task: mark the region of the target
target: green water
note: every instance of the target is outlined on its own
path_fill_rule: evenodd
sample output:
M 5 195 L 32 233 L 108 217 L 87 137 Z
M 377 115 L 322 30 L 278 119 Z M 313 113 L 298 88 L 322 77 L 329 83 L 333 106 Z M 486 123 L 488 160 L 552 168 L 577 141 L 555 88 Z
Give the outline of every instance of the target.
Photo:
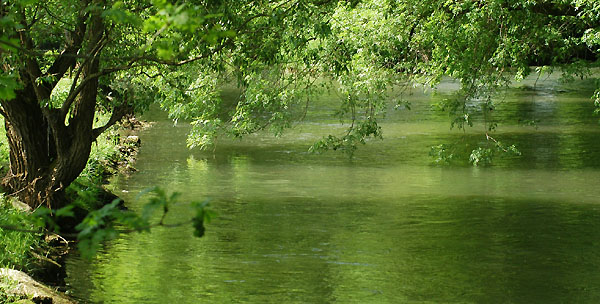
M 141 133 L 142 145 L 135 175 L 117 177 L 112 184 L 134 211 L 141 207 L 135 200 L 138 192 L 153 184 L 182 193 L 182 201 L 209 199 L 219 217 L 209 224 L 205 238 L 193 238 L 191 227 L 156 229 L 150 234 L 127 234 L 109 243 L 92 263 L 72 256 L 67 263 L 68 283 L 72 296 L 85 302 L 112 303 L 596 303 L 600 302 L 600 153 L 600 127 L 589 97 L 593 90 L 588 82 L 564 85 L 552 77 L 532 88 L 533 80 L 517 85 L 502 95 L 496 116 L 501 122 L 494 137 L 518 147 L 524 156 L 499 158 L 493 167 L 479 168 L 461 165 L 445 166 L 432 165 L 428 152 L 432 145 L 455 142 L 466 147 L 486 141 L 480 126 L 464 131 L 449 128 L 448 114 L 432 111 L 430 104 L 450 93 L 456 85 L 447 81 L 437 95 L 416 90 L 408 96 L 413 109 L 396 111 L 386 117 L 383 124 L 385 141 L 375 140 L 360 148 L 352 160 L 339 153 L 307 154 L 308 146 L 322 136 L 342 129 L 326 115 L 327 97 L 317 102 L 309 119 L 278 139 L 263 134 L 250 136 L 243 140 L 221 141 L 214 152 L 188 151 L 185 146 L 186 125 L 175 126 L 160 115 L 148 118 L 160 120 L 153 128 Z M 180 205 L 169 214 L 168 222 L 187 220 L 192 216 L 186 205 Z M 522 126 L 518 120 L 538 120 L 537 126 Z

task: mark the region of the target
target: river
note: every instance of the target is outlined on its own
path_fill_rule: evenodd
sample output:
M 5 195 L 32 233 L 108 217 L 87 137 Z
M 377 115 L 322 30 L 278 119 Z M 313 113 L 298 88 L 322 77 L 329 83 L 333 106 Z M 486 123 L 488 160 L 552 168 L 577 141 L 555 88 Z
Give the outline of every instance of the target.
M 318 138 L 341 129 L 335 120 L 325 114 L 330 103 L 325 96 L 316 102 L 308 118 L 278 139 L 266 134 L 251 135 L 241 140 L 221 140 L 214 151 L 189 151 L 184 141 L 189 127 L 182 123 L 175 126 L 160 114 L 147 115 L 149 120 L 158 120 L 154 127 L 140 134 L 142 145 L 136 166 L 138 173 L 116 177 L 111 185 L 133 210 L 139 210 L 143 202 L 135 201 L 139 191 L 154 185 L 182 193 L 181 202 L 209 200 L 218 217 L 208 224 L 205 238 L 195 239 L 191 226 L 153 229 L 152 233 L 125 234 L 107 243 L 92 262 L 73 256 L 67 261 L 67 285 L 72 296 L 88 303 L 573 303 L 600 303 L 600 186 L 600 126 L 590 98 L 593 90 L 590 82 L 563 84 L 554 76 L 537 82 L 530 78 L 501 94 L 495 114 L 500 123 L 493 137 L 509 144 L 515 144 L 523 156 L 498 157 L 491 167 L 475 167 L 464 164 L 433 165 L 429 147 L 447 142 L 467 147 L 486 142 L 481 123 L 465 131 L 450 128 L 448 114 L 432 109 L 431 104 L 451 93 L 457 84 L 446 80 L 437 93 L 416 88 L 404 97 L 411 102 L 411 110 L 393 110 L 382 122 L 384 140 L 373 140 L 360 148 L 352 159 L 336 151 L 319 155 L 306 152 Z M 167 223 L 191 219 L 190 207 L 181 203 L 171 210 Z M 533 127 L 522 121 L 537 121 Z

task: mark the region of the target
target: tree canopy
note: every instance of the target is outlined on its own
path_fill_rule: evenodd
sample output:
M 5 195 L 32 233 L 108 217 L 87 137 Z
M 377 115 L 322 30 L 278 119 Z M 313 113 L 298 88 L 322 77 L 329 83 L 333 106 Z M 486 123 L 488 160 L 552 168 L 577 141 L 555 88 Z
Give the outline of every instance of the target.
M 332 134 L 313 146 L 314 150 L 340 149 L 350 153 L 368 137 L 382 137 L 382 132 L 377 122 L 387 108 L 387 95 L 392 87 L 419 83 L 434 87 L 445 76 L 460 80 L 461 90 L 443 105 L 452 115 L 452 124 L 459 127 L 472 126 L 474 117 L 489 115 L 494 106 L 493 94 L 500 88 L 533 72 L 539 73 L 560 70 L 566 77 L 587 76 L 596 61 L 600 47 L 600 3 L 593 0 L 496 0 L 486 1 L 433 0 L 419 1 L 389 0 L 339 1 L 328 0 L 234 1 L 149 1 L 69 0 L 64 1 L 8 0 L 0 2 L 0 43 L 2 67 L 0 78 L 0 114 L 4 117 L 11 154 L 10 169 L 3 185 L 33 207 L 45 203 L 59 208 L 64 200 L 61 194 L 85 167 L 92 142 L 127 113 L 144 111 L 152 102 L 158 102 L 173 118 L 191 120 L 192 128 L 188 142 L 191 147 L 205 147 L 222 134 L 242 135 L 265 129 L 280 133 L 305 115 L 312 96 L 324 90 L 339 90 L 339 110 L 332 114 L 349 123 L 344 134 Z M 241 95 L 233 101 L 222 99 L 220 89 L 232 85 L 239 89 Z M 100 124 L 94 120 L 96 110 L 112 113 L 108 122 Z M 600 93 L 596 93 L 596 103 L 600 106 Z

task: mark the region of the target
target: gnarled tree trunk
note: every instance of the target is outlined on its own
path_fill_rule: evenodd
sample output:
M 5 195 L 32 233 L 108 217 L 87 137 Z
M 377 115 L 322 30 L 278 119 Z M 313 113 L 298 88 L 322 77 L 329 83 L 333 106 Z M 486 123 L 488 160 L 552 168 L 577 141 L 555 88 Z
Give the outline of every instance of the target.
M 64 191 L 67 186 L 76 179 L 85 167 L 91 150 L 91 145 L 94 140 L 92 126 L 94 111 L 94 106 L 79 107 L 80 115 L 84 116 L 83 110 L 91 113 L 85 113 L 85 118 L 66 126 L 59 109 L 41 108 L 36 98 L 25 89 L 21 91 L 16 99 L 2 103 L 5 116 L 5 126 L 10 152 L 10 165 L 9 170 L 3 181 L 4 187 L 32 207 L 37 207 L 44 204 L 52 208 L 58 208 L 65 205 Z M 94 104 L 96 95 L 86 97 L 93 98 Z
M 99 55 L 104 46 L 107 34 L 99 11 L 91 11 L 88 16 L 83 9 L 87 7 L 88 1 L 83 1 L 79 24 L 61 54 L 44 74 L 35 58 L 24 55 L 24 64 L 19 71 L 22 88 L 16 91 L 16 99 L 0 101 L 2 108 L 1 113 L 5 119 L 5 128 L 10 150 L 10 168 L 2 183 L 5 188 L 33 208 L 43 205 L 53 208 L 60 208 L 67 203 L 64 196 L 65 190 L 79 175 L 85 167 L 90 154 L 92 142 L 109 126 L 113 124 L 122 117 L 122 111 L 116 109 L 107 126 L 94 129 L 93 124 L 98 93 L 98 80 L 101 75 L 99 61 Z M 73 86 L 61 108 L 53 108 L 48 103 L 52 90 L 68 69 L 77 64 L 77 71 Z M 36 49 L 31 39 L 24 30 L 18 35 L 22 46 L 27 49 Z M 54 81 L 40 81 L 41 77 L 51 75 Z M 77 53 L 85 54 L 78 63 Z M 83 52 L 78 51 L 85 44 Z

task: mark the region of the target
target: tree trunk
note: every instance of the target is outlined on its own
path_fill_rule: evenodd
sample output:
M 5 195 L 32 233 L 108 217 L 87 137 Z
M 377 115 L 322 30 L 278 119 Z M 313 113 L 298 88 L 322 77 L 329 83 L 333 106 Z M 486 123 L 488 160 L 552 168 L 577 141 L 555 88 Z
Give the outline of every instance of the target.
M 73 129 L 66 126 L 62 128 L 52 128 L 49 120 L 58 119 L 60 115 L 52 115 L 55 110 L 40 108 L 35 98 L 22 91 L 16 99 L 2 104 L 5 114 L 5 126 L 10 152 L 10 166 L 6 176 L 2 182 L 7 191 L 14 194 L 34 209 L 43 204 L 51 208 L 59 208 L 67 204 L 64 194 L 65 189 L 85 168 L 91 149 L 92 137 L 71 134 Z M 57 142 L 64 143 L 58 147 Z M 48 115 L 43 115 L 45 110 Z
M 72 90 L 61 108 L 52 108 L 47 104 L 53 88 L 39 78 L 43 75 L 36 58 L 24 56 L 24 66 L 18 71 L 23 88 L 16 91 L 16 98 L 8 101 L 4 100 L 0 101 L 2 108 L 1 114 L 5 117 L 5 128 L 10 150 L 10 168 L 2 183 L 8 192 L 19 197 L 22 201 L 34 208 L 45 205 L 53 209 L 63 207 L 68 203 L 65 199 L 65 190 L 79 175 L 85 167 L 90 154 L 92 142 L 106 128 L 92 129 L 98 92 L 99 55 L 103 47 L 105 30 L 100 10 L 91 10 L 89 18 L 84 13 L 77 31 L 77 41 L 69 45 L 64 51 L 72 55 L 82 44 L 82 40 L 87 41 L 86 48 L 82 53 L 89 56 L 77 64 L 79 69 L 74 80 L 79 90 Z M 61 55 L 47 72 L 54 76 L 62 77 L 69 67 L 75 65 L 75 57 Z M 33 40 L 23 30 L 19 35 L 22 46 L 28 49 L 34 49 Z M 115 123 L 116 117 L 110 121 Z

